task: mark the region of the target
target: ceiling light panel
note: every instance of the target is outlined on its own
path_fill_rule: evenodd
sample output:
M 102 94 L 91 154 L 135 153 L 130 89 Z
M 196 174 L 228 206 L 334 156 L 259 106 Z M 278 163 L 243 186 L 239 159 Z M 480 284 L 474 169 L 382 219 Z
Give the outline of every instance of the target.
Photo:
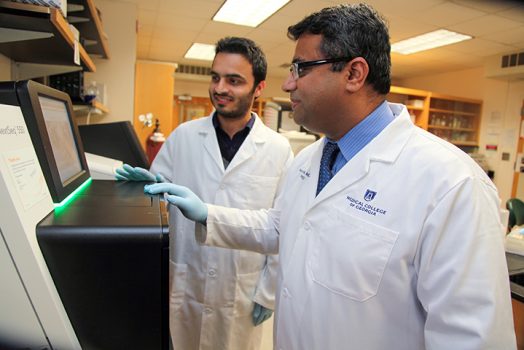
M 467 40 L 472 39 L 472 36 L 461 34 L 443 29 L 431 32 L 394 43 L 391 47 L 391 51 L 394 52 L 406 55 L 422 51 L 455 43 Z
M 256 27 L 281 8 L 291 0 L 227 0 L 212 19 L 215 21 L 223 22 L 252 27 Z
M 200 43 L 193 43 L 184 56 L 184 58 L 188 59 L 192 59 L 212 61 L 215 55 L 215 45 L 206 44 Z

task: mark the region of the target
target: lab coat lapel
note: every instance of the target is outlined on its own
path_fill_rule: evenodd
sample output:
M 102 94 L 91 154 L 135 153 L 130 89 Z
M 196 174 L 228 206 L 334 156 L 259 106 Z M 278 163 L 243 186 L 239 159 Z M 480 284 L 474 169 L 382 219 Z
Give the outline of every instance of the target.
M 261 144 L 265 143 L 265 139 L 262 137 L 261 132 L 262 132 L 260 119 L 255 114 L 255 122 L 252 129 L 233 158 L 231 162 L 228 166 L 225 172 L 228 173 L 232 171 L 236 168 L 241 164 L 253 156 Z
M 204 126 L 199 132 L 199 136 L 201 136 L 204 147 L 206 151 L 212 159 L 222 172 L 224 172 L 224 167 L 216 135 L 215 129 L 212 122 L 212 117 L 207 118 L 207 122 Z
M 409 115 L 405 109 L 392 108 L 397 116 L 382 132 L 358 153 L 332 178 L 315 199 L 312 204 L 312 207 L 338 193 L 353 185 L 366 176 L 369 172 L 373 162 L 382 162 L 391 163 L 395 161 L 403 148 L 414 131 L 415 126 L 411 123 Z M 316 169 L 316 179 L 318 183 L 318 169 L 319 165 L 317 164 Z M 315 162 L 320 163 L 320 158 L 315 154 Z

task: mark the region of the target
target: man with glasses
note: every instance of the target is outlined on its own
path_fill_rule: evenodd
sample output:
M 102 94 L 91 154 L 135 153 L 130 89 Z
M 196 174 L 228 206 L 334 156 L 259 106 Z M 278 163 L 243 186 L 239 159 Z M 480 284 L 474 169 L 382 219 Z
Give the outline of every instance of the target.
M 283 84 L 283 89 L 289 92 L 296 122 L 326 136 L 299 153 L 288 170 L 273 209 L 266 211 L 247 211 L 204 204 L 184 188 L 171 184 L 157 184 L 144 188 L 149 193 L 165 193 L 168 200 L 181 208 L 187 216 L 198 222 L 196 236 L 203 244 L 279 254 L 279 275 L 275 327 L 276 349 L 364 349 L 368 350 L 473 349 L 516 349 L 508 277 L 503 247 L 498 195 L 495 186 L 470 157 L 449 143 L 415 126 L 411 121 L 405 106 L 386 102 L 390 86 L 390 42 L 386 22 L 370 7 L 363 4 L 334 6 L 313 14 L 288 29 L 288 36 L 297 42 L 290 74 Z
M 181 124 L 171 134 L 152 163 L 151 171 L 127 166 L 118 170 L 119 179 L 156 181 L 154 173 L 160 173 L 159 181 L 169 181 L 189 187 L 202 198 L 211 203 L 247 209 L 270 208 L 273 204 L 278 181 L 292 158 L 291 148 L 287 139 L 266 127 L 256 114 L 251 112 L 253 101 L 261 95 L 265 85 L 267 66 L 264 52 L 250 39 L 233 37 L 220 40 L 216 46 L 216 53 L 211 69 L 209 96 L 216 111 L 210 116 Z M 170 206 L 170 331 L 174 349 L 252 350 L 260 348 L 262 339 L 262 323 L 273 314 L 278 256 L 244 251 L 201 246 L 194 240 L 195 223 L 185 218 L 175 206 Z

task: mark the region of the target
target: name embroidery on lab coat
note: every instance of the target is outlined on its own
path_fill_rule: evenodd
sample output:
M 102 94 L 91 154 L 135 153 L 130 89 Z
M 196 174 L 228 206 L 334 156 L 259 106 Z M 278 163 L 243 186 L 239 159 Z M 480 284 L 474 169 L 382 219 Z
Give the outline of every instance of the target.
M 369 215 L 375 216 L 378 214 L 385 215 L 387 211 L 372 205 L 370 203 L 366 203 L 358 199 L 352 197 L 348 195 L 346 198 L 349 202 L 350 207 L 363 212 Z M 367 189 L 364 197 L 364 201 L 371 202 L 376 196 L 377 192 Z
M 307 177 L 309 178 L 310 176 L 310 172 L 302 169 L 299 169 L 301 179 L 303 180 Z

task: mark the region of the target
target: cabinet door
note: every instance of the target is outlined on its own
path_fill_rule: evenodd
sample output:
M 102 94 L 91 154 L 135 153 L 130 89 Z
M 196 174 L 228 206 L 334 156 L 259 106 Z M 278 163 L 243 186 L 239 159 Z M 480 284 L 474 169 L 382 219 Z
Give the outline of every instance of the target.
M 430 102 L 428 130 L 438 136 L 452 143 L 466 151 L 474 150 L 478 147 L 481 109 L 482 104 L 481 101 L 441 96 L 441 95 L 432 94 Z
M 143 62 L 136 62 L 135 87 L 134 121 L 133 124 L 138 137 L 144 149 L 146 141 L 153 131 L 156 118 L 160 123 L 160 128 L 163 133 L 167 137 L 173 128 L 172 111 L 173 111 L 174 79 L 175 66 L 171 64 Z M 152 113 L 153 117 L 153 124 L 150 128 L 146 126 L 138 119 L 138 115 Z

